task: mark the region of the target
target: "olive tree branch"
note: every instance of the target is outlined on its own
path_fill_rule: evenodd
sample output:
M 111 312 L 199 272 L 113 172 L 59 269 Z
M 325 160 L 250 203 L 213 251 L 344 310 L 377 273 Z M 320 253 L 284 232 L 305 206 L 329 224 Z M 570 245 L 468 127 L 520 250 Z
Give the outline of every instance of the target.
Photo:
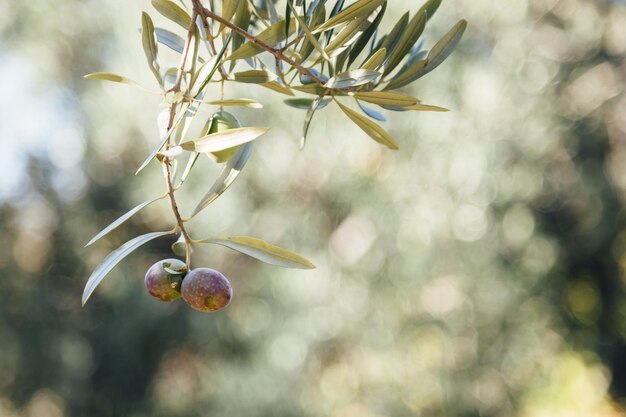
M 214 13 L 208 9 L 203 7 L 200 0 L 192 0 L 193 3 L 194 13 L 200 15 L 203 20 L 210 18 L 224 25 L 245 38 L 252 43 L 260 47 L 273 55 L 277 59 L 285 62 L 294 68 L 300 73 L 309 77 L 317 83 L 323 85 L 324 81 L 312 73 L 306 68 L 287 56 L 280 50 L 274 48 L 238 26 L 231 22 Z
M 162 166 L 171 207 L 177 223 L 177 229 L 180 229 L 182 235 L 185 241 L 186 255 L 186 262 L 188 269 L 190 266 L 190 249 L 191 239 L 185 227 L 184 222 L 178 208 L 175 196 L 175 191 L 172 184 L 172 178 L 169 159 L 167 157 L 162 160 Z M 190 46 L 193 39 L 197 14 L 194 8 L 192 15 L 187 37 L 179 66 L 175 83 L 170 92 L 176 93 L 180 92 L 186 64 L 189 53 Z M 174 100 L 170 108 L 170 115 L 167 130 L 172 129 L 178 106 L 178 100 Z M 166 145 L 166 149 L 171 146 L 171 136 Z

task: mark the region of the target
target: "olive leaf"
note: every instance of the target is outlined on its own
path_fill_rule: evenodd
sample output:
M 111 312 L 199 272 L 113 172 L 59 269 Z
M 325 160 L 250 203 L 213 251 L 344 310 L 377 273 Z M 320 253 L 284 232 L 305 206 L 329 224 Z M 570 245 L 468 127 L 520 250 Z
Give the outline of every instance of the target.
M 410 51 L 421 35 L 426 25 L 427 15 L 426 11 L 416 14 L 410 22 L 393 50 L 390 54 L 382 76 L 384 76 L 391 73 Z
M 313 117 L 321 102 L 322 102 L 323 96 L 320 96 L 313 100 L 310 107 L 307 112 L 304 120 L 302 137 L 301 135 L 300 149 L 303 149 L 306 143 L 309 127 Z
M 416 80 L 424 74 L 426 74 L 423 71 L 426 66 L 428 62 L 426 59 L 422 59 L 415 62 L 411 65 L 405 69 L 397 73 L 385 87 L 384 90 L 390 90 L 399 88 L 404 86 Z
M 408 68 L 398 73 L 385 88 L 385 90 L 392 89 L 396 89 L 404 86 L 427 74 L 439 66 L 452 52 L 460 40 L 467 26 L 467 21 L 463 19 L 453 26 L 454 27 L 435 44 L 428 54 L 427 58 L 416 62 Z
M 291 107 L 302 110 L 309 110 L 316 99 L 302 98 L 291 98 L 283 100 L 285 104 Z M 327 106 L 331 99 L 325 99 L 321 100 L 318 106 L 318 109 L 321 109 Z
M 239 0 L 222 0 L 222 9 L 221 14 L 224 19 L 228 21 L 231 21 L 237 9 Z M 225 26 L 221 23 L 219 27 L 218 33 L 222 32 Z M 240 0 L 243 1 L 245 0 Z
M 387 121 L 387 118 L 381 113 L 375 110 L 364 105 L 359 101 L 357 99 L 357 102 L 362 111 L 367 115 L 372 118 L 379 121 L 383 122 Z
M 110 253 L 96 269 L 91 274 L 85 286 L 82 297 L 82 303 L 83 307 L 93 292 L 111 270 L 123 259 L 139 247 L 154 239 L 171 234 L 172 234 L 171 230 L 166 232 L 155 232 L 142 235 L 134 238 L 127 242 L 117 249 Z
M 148 200 L 138 205 L 124 214 L 118 218 L 92 238 L 85 246 L 86 247 L 91 245 L 118 227 L 127 220 L 135 214 L 147 206 L 166 197 L 165 195 L 159 197 Z
M 232 158 L 228 160 L 227 164 L 225 165 L 220 174 L 210 189 L 201 200 L 196 207 L 191 217 L 196 215 L 219 197 L 235 180 L 245 165 L 250 155 L 254 142 L 248 142 L 240 147 Z
M 202 103 L 211 105 L 224 106 L 240 106 L 250 108 L 259 109 L 264 108 L 262 104 L 255 100 L 246 98 L 239 99 L 229 99 L 210 101 L 202 101 Z
M 372 22 L 358 39 L 355 43 L 351 50 L 349 54 L 348 65 L 352 64 L 363 50 L 367 44 L 374 36 L 386 11 L 387 3 L 384 3 L 381 8 Z
M 389 58 L 394 49 L 399 42 L 406 30 L 409 20 L 409 14 L 407 11 L 398 21 L 387 35 L 379 48 L 385 48 L 387 51 L 387 58 Z
M 168 0 L 152 0 L 151 2 L 154 8 L 162 15 L 172 21 L 176 23 L 186 30 L 188 30 L 191 22 L 191 18 L 187 12 L 178 5 L 172 1 Z
M 324 87 L 334 89 L 342 89 L 365 84 L 375 81 L 381 74 L 380 72 L 370 70 L 359 69 L 355 70 L 347 71 L 330 78 L 326 83 Z
M 256 37 L 257 39 L 270 46 L 274 46 L 286 38 L 286 25 L 285 20 L 281 20 L 259 33 Z M 262 47 L 252 42 L 248 42 L 233 52 L 228 56 L 227 60 L 233 60 L 249 58 L 265 51 Z M 291 25 L 290 34 L 295 30 L 295 26 Z
M 198 80 L 202 80 L 201 84 L 196 88 L 192 94 L 194 98 L 196 98 L 203 93 L 204 88 L 206 87 L 221 64 L 221 60 L 233 38 L 232 34 L 231 32 L 225 40 L 221 50 L 200 68 L 192 78 L 192 85 Z
M 235 13 L 234 20 L 234 24 L 241 28 L 248 28 L 250 24 L 251 19 L 251 15 L 249 7 L 249 4 L 247 0 L 239 0 L 237 3 L 237 7 Z M 240 47 L 245 40 L 243 36 L 238 33 L 233 34 L 232 47 L 233 52 Z M 232 71 L 235 61 L 232 61 L 231 66 Z
M 330 61 L 330 57 L 329 57 L 324 49 L 301 16 L 299 16 L 291 2 L 291 0 L 287 0 L 288 12 L 293 12 L 294 16 L 298 22 L 308 41 L 310 42 L 314 49 L 316 49 L 326 61 Z M 287 33 L 287 37 L 290 35 Z
M 166 46 L 174 51 L 179 53 L 183 53 L 185 42 L 183 38 L 176 34 L 165 29 L 159 28 L 155 28 L 155 32 L 156 36 L 158 42 Z
M 282 84 L 277 81 L 271 81 L 269 82 L 263 83 L 259 84 L 259 85 L 279 93 L 290 96 L 293 96 L 294 94 L 289 87 Z
M 198 243 L 209 243 L 221 245 L 237 251 L 266 263 L 276 266 L 287 268 L 302 269 L 314 269 L 315 267 L 312 263 L 303 257 L 295 253 L 256 238 L 244 236 L 237 236 L 222 235 L 195 242 Z
M 146 58 L 150 68 L 160 85 L 163 86 L 163 81 L 160 72 L 160 67 L 158 61 L 158 50 L 154 28 L 154 26 L 150 17 L 146 12 L 142 12 L 142 44 Z
M 357 92 L 353 93 L 354 97 L 360 100 L 374 104 L 385 106 L 408 107 L 419 103 L 419 99 L 399 93 L 386 91 L 364 91 L 362 92 Z
M 194 166 L 200 154 L 194 152 L 189 155 L 189 158 L 186 166 L 176 187 L 177 188 L 181 187 L 183 185 Z
M 460 40 L 467 26 L 467 21 L 463 19 L 453 26 L 448 33 L 441 38 L 430 51 L 427 58 L 428 63 L 425 69 L 426 72 L 430 72 L 440 65 L 452 52 Z
M 246 71 L 238 72 L 234 74 L 235 81 L 245 83 L 261 84 L 266 83 L 273 81 L 277 79 L 276 75 L 266 70 L 248 70 Z
M 357 41 L 364 32 L 369 24 L 366 18 L 360 18 L 352 21 L 347 25 L 333 38 L 326 48 L 326 52 L 333 58 L 344 52 L 349 47 Z
M 386 52 L 387 52 L 385 48 L 381 48 L 373 54 L 362 64 L 361 69 L 370 70 L 378 70 L 385 60 L 386 56 Z
M 97 73 L 92 73 L 84 75 L 84 78 L 88 79 L 92 79 L 109 81 L 119 83 L 123 83 L 132 85 L 139 86 L 139 84 L 133 80 L 123 76 L 112 73 L 102 72 L 95 72 Z
M 258 127 L 245 127 L 225 130 L 207 135 L 192 141 L 183 142 L 180 146 L 184 150 L 196 152 L 215 152 L 220 151 L 244 144 L 256 139 L 266 133 L 270 129 Z
M 442 0 L 428 0 L 419 10 L 417 14 L 419 14 L 424 11 L 426 12 L 427 16 L 429 20 L 435 13 L 441 4 Z
M 398 149 L 399 147 L 393 138 L 383 129 L 375 123 L 363 116 L 336 101 L 341 109 L 354 123 L 373 139 L 378 142 L 392 149 Z
M 360 0 L 349 7 L 332 17 L 314 30 L 313 34 L 323 32 L 341 25 L 354 19 L 369 15 L 371 13 L 386 2 L 386 0 Z
M 440 112 L 447 112 L 450 110 L 449 109 L 437 106 L 421 104 L 415 104 L 404 108 L 407 110 L 427 111 Z

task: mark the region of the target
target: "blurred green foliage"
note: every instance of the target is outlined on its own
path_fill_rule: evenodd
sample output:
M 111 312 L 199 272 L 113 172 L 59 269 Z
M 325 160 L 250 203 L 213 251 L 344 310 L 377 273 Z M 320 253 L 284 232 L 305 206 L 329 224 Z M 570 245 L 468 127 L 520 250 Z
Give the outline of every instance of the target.
M 141 283 L 147 267 L 169 254 L 170 241 L 157 241 L 116 268 L 84 310 L 79 299 L 86 277 L 110 249 L 140 233 L 171 227 L 166 201 L 154 204 L 89 252 L 81 249 L 91 236 L 129 208 L 164 191 L 157 175 L 132 176 L 155 142 L 158 99 L 120 86 L 106 88 L 80 78 L 95 69 L 111 69 L 149 85 L 137 27 L 147 3 L 0 0 L 0 78 L 5 95 L 0 112 L 0 248 L 0 416 L 330 416 L 335 417 L 434 416 L 619 416 L 626 392 L 626 298 L 624 293 L 626 172 L 626 72 L 626 4 L 622 1 L 549 0 L 488 1 L 446 0 L 430 27 L 433 40 L 461 16 L 471 22 L 458 49 L 445 64 L 406 91 L 420 98 L 453 109 L 449 114 L 390 114 L 386 127 L 399 141 L 400 151 L 385 150 L 333 111 L 317 114 L 305 152 L 297 149 L 303 113 L 286 107 L 260 88 L 246 94 L 266 104 L 265 109 L 236 112 L 245 124 L 273 125 L 232 190 L 194 220 L 194 228 L 214 235 L 225 230 L 261 236 L 307 255 L 319 268 L 310 272 L 276 269 L 219 248 L 198 248 L 194 263 L 221 270 L 233 283 L 235 299 L 227 309 L 211 316 L 153 300 Z M 207 185 L 195 178 L 181 205 L 191 208 Z M 401 10 L 420 6 L 398 0 L 397 19 Z M 395 23 L 388 16 L 382 24 L 388 29 Z

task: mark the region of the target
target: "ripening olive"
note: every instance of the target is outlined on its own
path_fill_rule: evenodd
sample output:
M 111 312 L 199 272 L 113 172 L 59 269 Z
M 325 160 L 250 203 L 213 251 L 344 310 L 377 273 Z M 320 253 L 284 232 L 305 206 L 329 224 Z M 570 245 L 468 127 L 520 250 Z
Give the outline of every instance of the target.
M 156 298 L 163 301 L 173 301 L 181 296 L 180 290 L 182 281 L 187 268 L 185 263 L 177 259 L 166 259 L 158 262 L 151 266 L 145 275 L 144 282 L 146 287 L 151 295 Z
M 182 296 L 186 303 L 196 310 L 207 312 L 212 312 L 217 311 L 225 307 L 229 304 L 232 297 L 232 288 L 230 283 L 226 277 L 218 271 L 208 268 L 198 268 L 190 271 L 186 276 L 182 283 Z

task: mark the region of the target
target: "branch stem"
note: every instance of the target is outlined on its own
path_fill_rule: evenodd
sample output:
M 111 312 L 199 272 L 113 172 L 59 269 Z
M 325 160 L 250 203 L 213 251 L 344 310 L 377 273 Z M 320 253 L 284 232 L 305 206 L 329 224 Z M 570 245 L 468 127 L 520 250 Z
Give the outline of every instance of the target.
M 176 219 L 177 225 L 176 229 L 179 229 L 185 241 L 186 255 L 186 266 L 190 268 L 191 239 L 187 231 L 183 220 L 178 208 L 175 196 L 175 190 L 172 184 L 172 177 L 169 160 L 165 158 L 162 163 L 163 170 L 168 194 L 172 211 Z M 175 83 L 171 90 L 174 94 L 180 92 L 191 43 L 192 42 L 195 28 L 195 22 L 198 15 L 194 8 L 192 16 L 179 67 Z M 170 107 L 170 115 L 167 130 L 173 129 L 174 120 L 176 115 L 178 103 L 175 100 Z M 170 138 L 166 144 L 166 149 L 170 147 L 172 139 Z

